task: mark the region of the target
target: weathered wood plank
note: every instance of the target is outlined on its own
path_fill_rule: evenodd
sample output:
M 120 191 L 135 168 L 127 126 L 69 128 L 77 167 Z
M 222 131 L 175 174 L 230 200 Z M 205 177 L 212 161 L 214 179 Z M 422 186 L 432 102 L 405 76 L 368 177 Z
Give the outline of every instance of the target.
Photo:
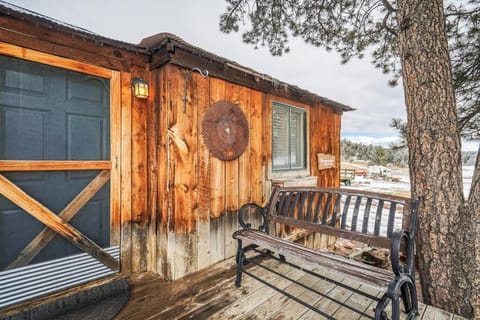
M 236 242 L 231 236 L 238 228 L 237 211 L 239 207 L 239 201 L 241 189 L 240 184 L 240 164 L 242 161 L 242 156 L 245 152 L 239 158 L 229 161 L 225 161 L 225 201 L 223 217 L 224 225 L 224 232 L 225 258 L 232 257 L 236 252 Z M 225 90 L 225 100 L 235 104 L 241 108 L 245 108 L 245 88 L 227 82 Z
M 250 90 L 249 97 L 247 95 L 247 106 L 249 106 L 250 139 L 248 148 L 250 152 L 249 156 L 250 176 L 244 180 L 250 190 L 250 201 L 240 201 L 240 205 L 249 202 L 253 202 L 264 205 L 266 201 L 264 194 L 264 186 L 268 183 L 266 177 L 266 169 L 265 142 L 262 111 L 263 109 L 263 94 L 254 90 Z M 255 229 L 261 224 L 262 220 L 258 214 L 251 213 L 247 215 L 248 222 L 249 221 Z
M 310 230 L 314 232 L 329 235 L 341 237 L 343 238 L 366 243 L 372 246 L 377 246 L 385 248 L 390 248 L 390 239 L 386 238 L 378 237 L 366 234 L 357 233 L 353 233 L 346 230 L 339 229 L 326 225 L 316 224 L 312 224 L 304 221 L 296 220 L 292 220 L 277 216 L 272 221 L 282 224 L 286 224 Z
M 375 312 L 375 309 L 377 305 L 377 301 L 371 300 L 372 299 L 363 300 L 364 297 L 360 297 L 360 301 L 364 301 L 365 303 L 363 304 L 364 308 L 364 312 L 369 316 L 373 317 Z M 362 291 L 372 295 L 378 298 L 382 298 L 380 297 L 385 293 L 365 286 L 361 286 L 360 289 Z M 368 317 L 364 316 L 360 316 L 359 319 L 369 319 Z M 359 295 L 355 294 L 352 297 L 356 298 Z M 361 306 L 357 308 L 361 309 Z
M 152 71 L 158 78 L 159 91 L 155 98 L 158 102 L 159 106 L 159 119 L 157 135 L 158 135 L 158 156 L 156 160 L 158 167 L 158 216 L 155 223 L 157 243 L 155 248 L 156 252 L 156 265 L 155 272 L 166 279 L 171 279 L 171 275 L 167 261 L 167 239 L 170 216 L 170 205 L 168 201 L 170 199 L 169 190 L 169 183 L 168 179 L 169 173 L 168 161 L 169 153 L 168 145 L 169 138 L 167 134 L 169 109 L 169 85 L 167 69 L 164 66 L 163 68 Z
M 204 69 L 208 69 L 210 76 L 221 78 L 233 83 L 274 95 L 276 99 L 280 100 L 297 101 L 299 103 L 311 103 L 321 100 L 326 101 L 311 93 L 299 89 L 294 86 L 287 87 L 283 86 L 278 87 L 272 85 L 272 79 L 268 78 L 262 81 L 261 75 L 255 76 L 250 76 L 243 71 L 236 68 L 232 68 L 222 60 L 221 62 L 214 59 L 203 59 L 198 56 L 193 55 L 189 53 L 190 49 L 186 50 L 180 46 L 175 45 L 175 53 L 171 58 L 170 63 L 186 67 L 191 66 L 195 66 Z M 336 108 L 338 113 L 341 114 L 343 110 L 338 104 L 332 104 L 332 108 Z
M 225 208 L 226 184 L 225 180 L 226 174 L 225 162 L 211 155 L 210 158 L 210 213 L 210 247 L 211 259 L 210 263 L 212 263 L 225 259 L 225 239 L 224 218 L 222 218 L 222 214 L 224 214 Z M 216 78 L 209 77 L 210 83 L 210 106 L 214 103 L 225 99 L 225 81 Z
M 260 305 L 276 292 L 275 290 L 261 284 L 260 282 L 256 281 L 261 285 L 259 286 L 252 284 L 252 288 L 245 288 L 242 282 L 242 287 L 237 289 L 241 295 L 236 299 L 234 304 L 232 304 L 211 316 L 210 319 L 214 320 L 233 319 L 243 316 L 247 312 Z M 290 281 L 287 280 L 264 269 L 259 268 L 252 271 L 257 276 L 267 280 L 270 283 L 281 289 L 282 289 L 289 285 Z M 281 263 L 274 268 L 281 273 L 296 280 L 303 274 L 299 271 L 291 268 Z M 245 274 L 245 280 L 249 278 L 254 279 Z
M 432 306 L 427 306 L 427 307 L 423 315 L 422 320 L 448 320 L 453 319 L 453 315 L 445 311 L 438 308 L 436 308 Z
M 264 285 L 255 279 L 245 274 L 241 288 L 236 288 L 234 284 L 235 274 L 234 259 L 228 259 L 209 268 L 172 282 L 165 282 L 161 277 L 151 274 L 142 274 L 133 276 L 130 280 L 132 287 L 129 302 L 115 319 L 120 320 L 153 319 L 223 319 L 231 317 L 239 319 L 253 319 L 257 320 L 272 319 L 323 319 L 323 317 L 291 299 L 287 299 L 272 290 L 266 290 Z M 295 289 L 295 285 L 289 283 L 284 288 L 293 294 L 299 293 L 299 298 L 308 303 L 316 306 L 330 315 L 343 313 L 342 308 L 335 302 L 307 290 Z M 297 279 L 317 290 L 334 298 L 338 298 L 348 304 L 355 295 L 352 291 L 341 288 L 330 282 L 318 279 L 312 279 L 302 273 Z M 269 281 L 280 281 L 277 276 L 263 269 L 250 265 L 246 266 L 250 272 Z M 286 274 L 291 268 L 274 260 L 270 259 L 264 261 L 265 265 L 279 272 Z M 339 282 L 345 281 L 333 273 L 328 273 L 328 277 Z M 340 319 L 365 319 L 356 314 L 349 318 L 336 318 Z M 417 319 L 421 319 L 425 306 L 420 303 L 420 315 Z M 367 310 L 373 308 L 372 304 L 363 306 Z M 260 296 L 261 301 L 259 304 L 255 299 Z M 374 291 L 367 289 L 373 295 Z M 404 319 L 403 312 L 400 319 Z
M 329 315 L 333 315 L 340 307 L 340 305 L 334 301 L 328 298 L 322 297 L 315 303 L 315 307 L 320 309 L 324 313 Z M 345 302 L 352 296 L 353 292 L 343 288 L 339 286 L 335 286 L 333 289 L 328 292 L 328 296 L 337 301 Z M 315 311 L 309 310 L 297 319 L 306 320 L 311 320 L 318 319 L 319 315 Z M 357 284 L 354 284 L 354 288 L 357 288 L 361 285 Z M 351 317 L 347 319 L 352 319 Z
M 343 276 L 352 278 L 365 284 L 380 289 L 385 288 L 393 277 L 393 273 L 387 270 L 381 269 L 333 254 L 327 251 L 318 251 L 302 246 L 302 245 L 267 235 L 262 232 L 255 230 L 244 230 L 235 236 L 249 243 L 255 243 L 261 247 L 283 255 L 288 258 L 292 258 L 312 267 L 317 267 L 323 270 L 335 270 L 342 273 Z
M 12 160 L 0 160 L 0 172 L 23 171 L 66 171 L 101 170 L 110 170 L 112 166 L 111 161 L 56 161 L 51 160 L 47 161 L 34 161 Z
M 226 283 L 233 283 L 235 269 L 231 260 L 214 265 L 210 268 L 197 273 L 190 274 L 179 280 L 171 282 L 167 282 L 160 277 L 149 274 L 145 274 L 135 275 L 132 279 L 134 284 L 131 293 L 129 301 L 117 317 L 117 319 L 127 320 L 144 319 L 153 318 L 162 319 L 159 314 L 170 313 L 175 319 L 174 312 L 183 313 L 189 301 L 193 300 L 195 296 L 207 291 L 211 290 L 217 293 L 220 292 L 219 288 L 223 288 Z
M 168 130 L 171 138 L 171 148 L 173 159 L 175 165 L 174 180 L 175 206 L 175 231 L 179 233 L 193 231 L 195 224 L 195 219 L 193 212 L 196 205 L 196 174 L 195 169 L 197 146 L 197 112 L 191 102 L 192 87 L 191 70 L 186 70 L 172 69 L 170 73 L 170 79 L 175 85 L 170 88 L 170 92 L 174 116 Z
M 268 319 L 297 319 L 310 310 L 305 307 L 305 306 L 299 303 L 292 299 L 287 299 L 281 308 L 277 309 L 276 312 Z M 316 279 L 311 282 L 311 288 L 323 294 L 327 294 L 337 286 L 333 283 L 322 280 Z M 309 290 L 305 290 L 297 297 L 307 303 L 311 305 L 317 304 L 323 297 Z M 318 318 L 320 316 L 317 314 Z
M 67 205 L 58 216 L 65 220 L 65 222 L 69 222 L 90 199 L 101 189 L 110 178 L 110 171 L 104 170 L 97 175 L 68 205 Z M 21 252 L 19 255 L 6 269 L 7 270 L 24 266 L 31 262 L 36 255 L 47 245 L 49 241 L 53 239 L 55 235 L 55 231 L 49 228 L 44 228 Z
M 0 52 L 3 54 L 19 58 L 38 62 L 50 65 L 80 72 L 104 78 L 111 78 L 111 70 L 84 63 L 77 60 L 59 57 L 59 56 L 41 52 L 14 45 L 8 44 L 4 42 L 0 42 Z M 95 60 L 91 61 L 95 63 Z
M 79 231 L 70 225 L 63 219 L 54 213 L 37 201 L 31 197 L 2 175 L 0 173 L 0 193 L 28 213 L 82 250 L 88 253 L 113 270 L 119 270 L 119 262 Z
M 374 316 L 374 310 L 377 302 L 362 295 L 357 293 L 353 293 L 347 301 L 347 305 L 367 314 L 367 315 Z M 338 319 L 351 319 L 358 318 L 360 315 L 345 307 L 340 307 L 334 314 L 333 316 Z M 377 297 L 384 293 L 382 292 L 376 291 L 366 286 L 360 286 L 358 290 L 371 294 Z
M 191 274 L 179 280 L 172 282 L 166 282 L 159 278 L 148 274 L 136 276 L 129 302 L 117 317 L 122 320 L 131 319 L 178 319 L 183 317 L 193 319 L 209 319 L 211 314 L 219 310 L 217 303 L 227 303 L 222 308 L 231 303 L 243 295 L 253 293 L 262 287 L 261 283 L 250 277 L 246 277 L 241 289 L 234 287 L 235 269 L 232 260 L 226 260 L 200 272 Z M 254 271 L 260 276 L 268 276 L 268 271 L 262 269 Z M 266 261 L 266 266 L 275 267 L 275 261 Z M 201 307 L 205 307 L 210 310 L 202 313 Z M 195 317 L 199 312 L 202 316 Z
M 224 161 L 225 167 L 225 200 L 224 211 L 230 211 L 237 210 L 239 206 L 238 202 L 239 196 L 239 166 L 240 158 L 230 161 Z M 244 105 L 243 88 L 230 83 L 226 83 L 225 90 L 225 100 L 233 103 L 240 107 Z
M 110 159 L 112 159 L 112 166 L 110 174 L 110 179 L 111 183 L 110 188 L 110 245 L 121 246 L 121 239 L 121 177 L 122 173 L 121 169 L 122 143 L 122 124 L 121 103 L 122 91 L 121 76 L 119 72 L 113 70 L 110 82 L 110 112 L 111 116 L 110 135 L 111 152 Z
M 418 317 L 417 315 L 418 319 L 422 319 L 425 312 L 427 306 L 424 304 L 420 302 L 419 303 Z M 361 319 L 364 320 L 366 319 Z
M 341 116 L 335 113 L 332 109 L 325 106 L 320 103 L 316 103 L 310 110 L 310 117 L 309 126 L 311 129 L 309 133 L 311 146 L 310 161 L 311 170 L 312 174 L 318 176 L 318 186 L 334 186 L 338 187 L 340 182 L 337 168 L 340 166 L 340 126 Z M 318 153 L 324 153 L 334 155 L 335 157 L 335 168 L 330 169 L 318 170 L 318 160 L 315 155 Z
M 210 260 L 211 264 L 225 259 L 225 215 L 218 217 L 210 217 Z
M 148 113 L 147 109 L 150 105 L 146 99 L 142 99 L 132 98 L 132 111 L 131 115 L 132 119 L 132 155 L 131 159 L 132 163 L 131 176 L 132 190 L 131 194 L 132 216 L 132 272 L 143 272 L 147 271 L 147 244 L 149 217 L 147 213 L 147 119 Z M 132 77 L 138 77 L 145 78 L 144 70 L 132 69 Z
M 132 267 L 132 210 L 131 201 L 132 185 L 131 181 L 132 159 L 132 107 L 131 102 L 132 98 L 131 81 L 131 73 L 122 72 L 121 75 L 121 137 L 121 145 L 120 168 L 121 174 L 120 179 L 121 209 L 121 214 L 120 218 L 121 224 L 121 251 L 120 255 L 122 270 L 120 271 L 124 274 L 130 274 Z
M 263 116 L 262 112 L 263 108 L 263 94 L 252 89 L 250 92 L 250 157 L 251 169 L 251 175 L 248 183 L 251 185 L 251 201 L 263 205 L 266 200 L 263 196 L 263 182 L 265 178 L 266 155 L 264 153 L 264 137 Z
M 158 162 L 159 152 L 158 148 L 161 135 L 159 131 L 160 121 L 160 101 L 158 97 L 160 90 L 159 77 L 158 72 L 149 72 L 150 79 L 148 81 L 151 87 L 149 94 L 149 100 L 152 102 L 147 110 L 147 179 L 147 205 L 148 219 L 149 223 L 147 229 L 148 236 L 147 239 L 147 270 L 152 271 L 156 271 L 158 267 L 157 250 L 158 243 L 157 222 L 159 218 L 159 193 L 158 189 L 159 185 L 159 166 Z
M 262 116 L 263 114 L 262 122 L 263 120 L 262 127 L 263 127 L 262 134 L 262 146 L 264 158 L 265 179 L 263 182 L 263 197 L 266 201 L 268 199 L 272 189 L 271 182 L 273 178 L 272 171 L 272 124 L 271 126 L 272 118 L 272 108 L 273 98 L 271 95 L 263 94 L 262 97 Z
M 197 146 L 197 112 L 191 102 L 192 87 L 191 70 L 181 70 L 177 68 L 171 68 L 169 75 L 172 85 L 170 89 L 171 109 L 172 115 L 168 130 L 171 144 L 170 148 L 172 165 L 174 169 L 173 173 L 173 188 L 171 192 L 173 193 L 175 225 L 174 229 L 175 239 L 175 251 L 170 253 L 174 260 L 174 278 L 176 279 L 197 269 L 197 238 L 194 233 L 196 221 L 195 212 L 197 205 L 196 182 L 197 178 L 195 169 Z
M 210 188 L 211 218 L 217 218 L 222 214 L 225 209 L 225 190 L 226 186 L 225 179 L 226 174 L 225 169 L 225 162 L 213 156 L 210 157 Z M 214 103 L 225 99 L 226 84 L 221 80 L 210 77 L 210 106 Z
M 247 319 L 260 319 L 277 318 L 281 316 L 277 313 L 284 308 L 284 306 L 290 302 L 292 302 L 291 307 L 295 304 L 300 305 L 302 311 L 306 307 L 298 303 L 294 300 L 280 293 L 276 292 L 265 301 L 261 304 L 241 316 Z M 294 283 L 290 283 L 287 287 L 284 288 L 284 292 L 288 293 L 295 297 L 301 297 L 305 296 L 306 289 Z M 311 287 L 319 280 L 310 274 L 304 274 L 296 280 L 304 285 Z M 298 317 L 298 313 L 296 313 L 294 317 Z M 282 315 L 284 318 L 285 316 L 283 313 Z
M 192 89 L 192 104 L 197 111 L 197 147 L 198 157 L 196 169 L 198 197 L 197 199 L 198 205 L 196 211 L 196 219 L 197 217 L 196 227 L 198 238 L 197 250 L 198 252 L 198 270 L 210 265 L 211 256 L 210 251 L 211 244 L 210 239 L 210 175 L 209 171 L 210 165 L 210 153 L 203 140 L 202 131 L 202 123 L 204 115 L 208 108 L 210 100 L 209 79 L 204 79 L 198 74 L 194 74 L 192 80 L 194 85 Z
M 0 27 L 1 39 L 9 43 L 13 43 L 21 47 L 29 48 L 59 56 L 67 57 L 77 61 L 90 61 L 98 65 L 108 68 L 127 71 L 133 65 L 146 67 L 147 55 L 141 53 L 137 50 L 133 51 L 107 44 L 97 38 L 97 41 L 91 39 L 87 40 L 85 36 L 74 35 L 72 31 L 62 32 L 57 28 L 53 28 L 37 21 L 32 23 L 26 21 L 25 17 L 18 19 L 14 19 L 9 15 L 3 14 L 0 18 Z
M 238 159 L 238 176 L 237 180 L 238 184 L 238 200 L 236 207 L 233 209 L 237 210 L 241 205 L 252 201 L 252 192 L 255 183 L 254 180 L 252 164 L 253 160 L 251 148 L 252 144 L 252 113 L 251 90 L 243 87 L 238 87 L 239 101 L 239 106 L 245 115 L 249 126 L 249 142 L 243 154 Z

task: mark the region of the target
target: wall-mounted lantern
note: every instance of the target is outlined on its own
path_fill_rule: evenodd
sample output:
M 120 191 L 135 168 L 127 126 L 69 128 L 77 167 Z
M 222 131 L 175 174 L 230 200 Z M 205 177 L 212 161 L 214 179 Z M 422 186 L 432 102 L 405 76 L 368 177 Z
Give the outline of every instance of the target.
M 148 98 L 149 94 L 149 90 L 148 85 L 142 78 L 135 78 L 133 79 L 132 80 L 132 85 L 134 96 L 141 99 L 145 99 Z

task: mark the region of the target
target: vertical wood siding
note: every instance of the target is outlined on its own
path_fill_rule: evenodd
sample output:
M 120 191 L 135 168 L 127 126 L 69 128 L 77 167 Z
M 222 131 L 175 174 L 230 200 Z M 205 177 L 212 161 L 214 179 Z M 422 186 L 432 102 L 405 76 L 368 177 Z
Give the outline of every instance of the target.
M 70 34 L 4 15 L 0 19 L 4 28 L 0 33 L 0 51 L 34 61 L 45 52 L 54 56 L 49 64 L 108 78 L 111 69 L 120 72 L 120 92 L 111 92 L 116 96 L 110 108 L 119 108 L 121 116 L 113 125 L 118 140 L 113 149 L 119 152 L 119 159 L 112 159 L 116 170 L 121 171 L 113 181 L 112 192 L 120 194 L 120 203 L 115 204 L 112 225 L 121 225 L 120 234 L 113 234 L 113 243 L 121 243 L 121 269 L 124 274 L 153 271 L 169 279 L 177 278 L 232 256 L 236 249 L 231 234 L 237 227 L 237 210 L 241 204 L 251 201 L 262 204 L 267 201 L 271 187 L 271 101 L 278 101 L 307 109 L 309 122 L 309 163 L 310 175 L 318 177 L 318 184 L 324 186 L 339 186 L 339 174 L 337 169 L 318 170 L 316 154 L 320 152 L 334 154 L 339 167 L 340 149 L 340 116 L 331 108 L 320 105 L 305 105 L 211 77 L 204 79 L 199 74 L 168 64 L 159 69 L 149 70 L 148 55 L 90 41 L 80 40 Z M 205 145 L 201 133 L 201 122 L 209 106 L 220 100 L 236 102 L 246 115 L 250 129 L 249 143 L 244 153 L 235 161 L 224 162 L 212 156 Z M 142 77 L 148 81 L 151 89 L 149 99 L 143 100 L 132 97 L 131 82 L 132 77 Z M 104 74 L 97 68 L 86 68 L 84 62 L 105 68 Z M 184 92 L 185 79 L 189 80 Z M 277 90 L 289 90 L 282 87 Z
M 156 227 L 150 227 L 149 252 L 155 251 L 155 257 L 149 265 L 149 269 L 169 279 L 175 279 L 235 255 L 236 244 L 230 235 L 238 228 L 237 211 L 242 204 L 252 201 L 263 205 L 267 201 L 271 187 L 270 179 L 271 161 L 271 101 L 278 101 L 305 108 L 309 115 L 309 156 L 310 174 L 318 177 L 319 185 L 338 186 L 338 176 L 336 169 L 318 171 L 316 154 L 320 152 L 335 154 L 339 166 L 340 138 L 340 115 L 321 105 L 309 106 L 263 93 L 213 77 L 203 78 L 199 74 L 167 64 L 160 69 L 152 71 L 152 86 L 158 89 L 152 108 L 159 116 L 149 115 L 151 119 L 158 119 L 158 126 L 150 125 L 148 137 L 159 142 L 156 157 L 149 156 L 148 166 L 159 169 L 149 171 L 157 185 L 158 202 L 149 201 L 151 223 L 156 223 Z M 234 161 L 223 161 L 211 155 L 203 141 L 201 126 L 204 114 L 212 104 L 221 100 L 230 101 L 238 105 L 246 115 L 250 130 L 249 143 L 244 153 Z M 149 141 L 149 150 L 153 150 L 153 144 Z
M 334 186 L 338 187 L 340 183 L 339 177 L 341 141 L 340 139 L 341 121 L 341 115 L 337 113 L 331 108 L 326 107 L 320 104 L 316 104 L 310 111 L 310 160 L 311 174 L 318 177 L 318 186 Z M 335 156 L 335 168 L 330 169 L 318 170 L 318 166 L 317 153 L 323 153 L 330 154 Z

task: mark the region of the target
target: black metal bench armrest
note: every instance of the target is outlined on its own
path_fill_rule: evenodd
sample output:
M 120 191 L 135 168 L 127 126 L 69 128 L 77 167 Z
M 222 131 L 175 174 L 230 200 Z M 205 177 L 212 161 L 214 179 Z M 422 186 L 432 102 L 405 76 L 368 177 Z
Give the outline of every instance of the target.
M 414 240 L 411 236 L 410 232 L 402 230 L 398 230 L 393 233 L 391 244 L 390 257 L 393 272 L 397 277 L 401 275 L 407 274 L 413 276 L 414 274 Z M 405 264 L 401 264 L 400 260 L 401 250 L 403 247 L 405 250 L 406 256 L 406 260 Z M 405 244 L 402 247 L 402 242 Z
M 261 231 L 267 232 L 268 234 L 268 223 L 267 214 L 264 207 L 262 207 L 254 203 L 248 203 L 243 205 L 242 205 L 239 210 L 238 219 L 240 226 L 244 229 L 250 229 L 251 227 L 251 223 L 247 223 L 245 220 L 245 213 L 249 211 L 247 210 L 254 207 L 255 211 L 260 213 L 262 218 L 262 222 L 258 229 Z

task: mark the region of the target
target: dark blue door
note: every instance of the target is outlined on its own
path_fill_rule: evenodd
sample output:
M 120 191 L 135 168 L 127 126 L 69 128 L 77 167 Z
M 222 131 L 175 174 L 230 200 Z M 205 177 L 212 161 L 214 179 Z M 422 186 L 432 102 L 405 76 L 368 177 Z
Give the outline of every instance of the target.
M 0 55 L 0 160 L 110 160 L 110 141 L 109 80 L 23 60 Z M 78 170 L 66 172 L 18 172 L 2 173 L 19 187 L 57 214 L 96 176 L 99 172 Z M 5 269 L 36 236 L 45 226 L 4 197 L 0 195 L 0 270 Z M 71 222 L 72 225 L 102 247 L 108 247 L 110 243 L 110 188 L 108 182 L 75 216 Z M 32 263 L 64 257 L 81 251 L 59 236 L 55 236 L 42 251 L 37 254 Z

